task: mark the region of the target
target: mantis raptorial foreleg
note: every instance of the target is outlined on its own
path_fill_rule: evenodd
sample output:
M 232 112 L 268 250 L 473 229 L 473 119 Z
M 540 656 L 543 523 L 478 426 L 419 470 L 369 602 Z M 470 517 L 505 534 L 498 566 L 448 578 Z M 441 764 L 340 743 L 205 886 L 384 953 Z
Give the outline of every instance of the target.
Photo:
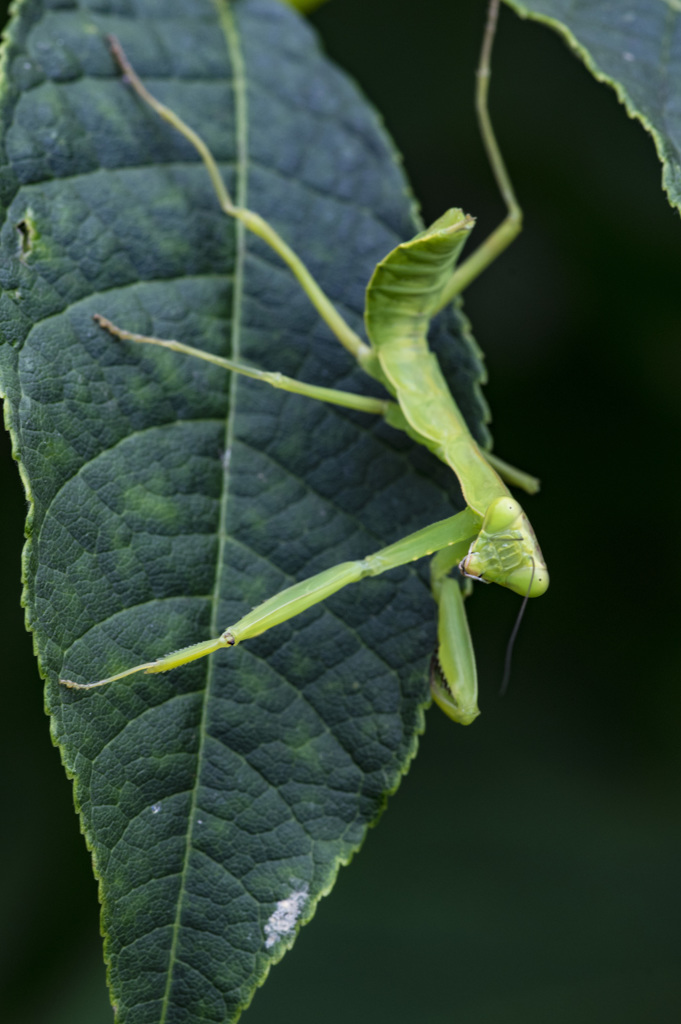
M 431 561 L 431 589 L 438 608 L 438 645 L 432 659 L 430 677 L 431 691 L 434 701 L 453 720 L 465 725 L 471 724 L 480 713 L 477 705 L 478 685 L 476 661 L 464 607 L 464 594 L 458 580 L 450 575 L 456 564 L 452 557 L 452 549 L 441 549 Z
M 100 315 L 95 319 L 118 339 L 153 344 L 198 357 L 294 393 L 384 417 L 387 422 L 430 450 L 455 471 L 468 507 L 458 515 L 435 524 L 365 558 L 341 564 L 294 585 L 262 603 L 216 637 L 89 684 L 63 680 L 68 686 L 87 690 L 139 672 L 162 673 L 253 637 L 308 609 L 350 584 L 437 552 L 431 571 L 432 592 L 438 607 L 438 649 L 434 659 L 431 684 L 434 699 L 451 718 L 468 725 L 478 714 L 475 664 L 459 583 L 448 575 L 457 564 L 462 575 L 500 584 L 526 597 L 542 595 L 548 585 L 548 572 L 527 516 L 505 487 L 504 478 L 533 493 L 539 486 L 534 479 L 482 451 L 472 437 L 426 340 L 431 318 L 466 287 L 509 244 L 521 228 L 521 213 L 496 142 L 487 108 L 490 57 L 498 10 L 498 0 L 491 0 L 478 73 L 477 105 L 485 146 L 509 213 L 495 232 L 457 269 L 457 260 L 475 221 L 458 209 L 450 209 L 432 225 L 392 251 L 377 266 L 367 288 L 365 319 L 369 345 L 351 328 L 329 300 L 296 253 L 260 215 L 233 202 L 210 150 L 194 130 L 146 90 L 116 40 L 110 41 L 114 55 L 138 96 L 194 146 L 206 167 L 222 210 L 264 241 L 282 258 L 325 323 L 364 371 L 381 383 L 390 397 L 373 398 L 310 385 L 197 350 L 178 342 L 127 332 Z

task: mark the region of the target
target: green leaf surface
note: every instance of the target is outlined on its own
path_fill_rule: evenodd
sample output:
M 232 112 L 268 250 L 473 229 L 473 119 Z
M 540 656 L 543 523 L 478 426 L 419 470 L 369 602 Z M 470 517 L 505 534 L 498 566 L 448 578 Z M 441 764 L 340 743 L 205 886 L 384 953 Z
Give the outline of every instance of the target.
M 403 173 L 378 118 L 351 82 L 325 59 L 309 26 L 283 4 L 258 0 L 20 0 L 2 55 L 0 378 L 5 414 L 30 503 L 24 564 L 27 618 L 47 687 L 47 704 L 99 879 L 110 986 L 119 1020 L 124 1023 L 234 1021 L 354 852 L 413 757 L 427 699 L 426 664 L 434 642 L 434 611 L 422 567 L 402 569 L 349 590 L 245 646 L 164 676 L 142 676 L 86 694 L 60 687 L 60 675 L 86 682 L 214 634 L 281 587 L 344 559 L 358 557 L 451 512 L 459 494 L 445 467 L 375 420 L 272 390 L 176 354 L 118 343 L 92 323 L 96 311 L 133 330 L 174 338 L 320 384 L 371 390 L 270 251 L 221 215 L 196 153 L 125 88 L 104 40 L 114 32 L 148 85 L 206 137 L 235 195 L 269 219 L 302 256 L 353 325 L 361 331 L 364 288 L 376 261 L 418 227 Z M 473 431 L 485 441 L 480 364 L 466 326 L 451 314 L 438 321 L 433 337 Z
M 630 116 L 639 120 L 652 136 L 663 167 L 662 183 L 671 204 L 681 209 L 681 0 L 631 0 L 625 3 L 620 0 L 534 0 L 530 3 L 505 0 L 520 16 L 543 22 L 561 34 L 595 77 L 613 87 Z

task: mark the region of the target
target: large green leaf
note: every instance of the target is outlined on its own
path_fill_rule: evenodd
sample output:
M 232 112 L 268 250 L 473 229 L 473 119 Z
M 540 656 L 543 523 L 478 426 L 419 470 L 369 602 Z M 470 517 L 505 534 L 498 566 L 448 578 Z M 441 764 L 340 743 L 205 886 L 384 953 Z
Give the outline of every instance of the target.
M 457 495 L 443 467 L 373 420 L 277 392 L 174 354 L 119 344 L 94 326 L 97 311 L 134 330 L 170 336 L 323 384 L 367 388 L 272 253 L 221 216 L 196 153 L 125 88 L 108 51 L 105 34 L 116 33 L 149 86 L 204 134 L 236 194 L 274 222 L 359 330 L 365 284 L 376 261 L 416 227 L 414 211 L 398 162 L 377 118 L 351 83 L 322 56 L 311 30 L 285 5 L 257 0 L 21 0 L 3 49 L 1 189 L 0 380 L 16 455 L 31 503 L 24 565 L 27 616 L 47 688 L 47 704 L 100 882 L 109 979 L 120 1022 L 234 1020 L 358 846 L 413 757 L 427 695 L 425 666 L 434 638 L 429 591 L 417 569 L 405 569 L 353 589 L 242 648 L 165 676 L 141 677 L 97 691 L 77 694 L 58 685 L 59 675 L 87 681 L 216 633 L 257 602 L 297 578 L 366 552 L 450 512 Z M 435 330 L 462 406 L 479 437 L 485 437 L 476 352 L 450 316 Z
M 630 116 L 637 118 L 652 135 L 663 169 L 663 184 L 671 204 L 681 208 L 681 30 L 681 0 L 579 0 L 533 0 L 529 3 L 518 0 L 504 0 L 519 14 L 545 23 L 561 34 L 597 79 L 613 87 Z

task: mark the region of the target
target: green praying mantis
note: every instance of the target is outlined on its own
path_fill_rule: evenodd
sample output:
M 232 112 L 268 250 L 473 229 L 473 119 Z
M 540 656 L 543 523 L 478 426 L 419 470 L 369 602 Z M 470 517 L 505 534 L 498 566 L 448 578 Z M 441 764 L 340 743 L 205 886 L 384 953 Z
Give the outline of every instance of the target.
M 452 720 L 468 725 L 478 716 L 476 663 L 464 609 L 464 595 L 458 578 L 450 574 L 456 569 L 461 577 L 499 584 L 526 598 L 543 595 L 550 582 L 545 562 L 526 514 L 505 485 L 510 482 L 533 494 L 538 488 L 537 480 L 479 449 L 454 400 L 434 354 L 428 348 L 427 335 L 431 319 L 458 296 L 509 245 L 521 229 L 522 215 L 492 129 L 488 106 L 491 53 L 500 0 L 490 0 L 478 70 L 476 104 L 484 143 L 508 212 L 504 221 L 468 259 L 456 265 L 475 221 L 459 209 L 451 209 L 409 241 L 400 244 L 377 265 L 367 287 L 365 313 L 367 343 L 347 323 L 285 240 L 257 212 L 235 204 L 205 142 L 189 125 L 147 91 L 115 38 L 109 43 L 126 79 L 142 101 L 190 142 L 204 162 L 221 210 L 266 242 L 285 263 L 325 323 L 363 371 L 384 386 L 386 398 L 374 398 L 309 384 L 200 351 L 180 342 L 136 334 L 119 327 L 100 314 L 94 316 L 101 327 L 120 340 L 160 346 L 217 364 L 225 369 L 300 395 L 378 416 L 432 452 L 456 473 L 467 506 L 460 513 L 431 525 L 361 559 L 342 563 L 286 588 L 247 613 L 217 636 L 88 684 L 62 679 L 66 686 L 82 690 L 103 686 L 138 672 L 162 673 L 248 640 L 305 611 L 350 584 L 431 555 L 431 590 L 438 609 L 438 644 L 431 671 L 431 689 L 434 700 Z

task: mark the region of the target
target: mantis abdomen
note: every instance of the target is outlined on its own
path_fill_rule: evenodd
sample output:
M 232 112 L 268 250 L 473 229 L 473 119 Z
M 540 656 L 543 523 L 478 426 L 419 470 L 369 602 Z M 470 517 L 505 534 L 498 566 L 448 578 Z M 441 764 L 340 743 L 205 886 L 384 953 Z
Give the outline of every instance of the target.
M 450 209 L 427 229 L 391 251 L 378 265 L 368 285 L 365 316 L 366 327 L 380 372 L 376 373 L 399 402 L 399 410 L 389 409 L 386 420 L 403 429 L 444 461 L 457 474 L 467 506 L 482 518 L 482 530 L 459 568 L 466 574 L 503 585 L 519 593 L 537 596 L 547 590 L 548 578 L 545 563 L 528 518 L 476 444 L 452 396 L 435 355 L 429 350 L 427 336 L 431 320 L 441 305 L 441 295 L 451 280 L 458 257 L 475 222 L 458 209 Z M 500 544 L 504 557 L 498 557 Z

